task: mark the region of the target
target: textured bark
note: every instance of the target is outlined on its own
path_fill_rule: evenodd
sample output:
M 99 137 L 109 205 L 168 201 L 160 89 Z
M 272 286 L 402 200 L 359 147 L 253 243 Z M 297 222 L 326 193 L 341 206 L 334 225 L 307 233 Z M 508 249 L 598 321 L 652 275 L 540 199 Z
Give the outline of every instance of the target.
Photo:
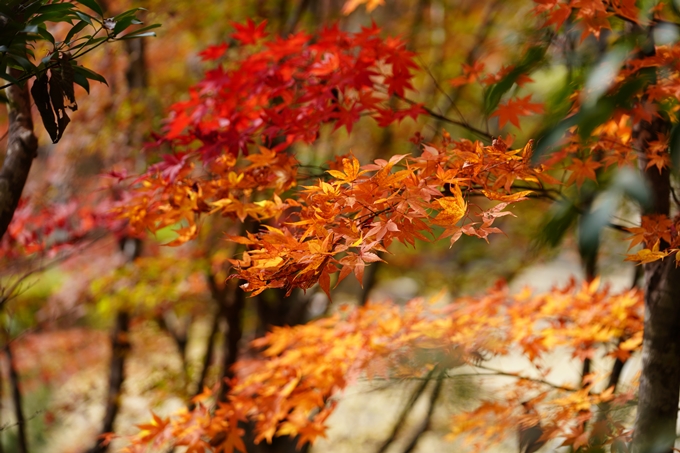
M 639 400 L 632 449 L 632 453 L 671 453 L 675 441 L 680 383 L 680 270 L 676 267 L 673 259 L 646 264 L 646 282 L 644 338 L 642 357 L 642 372 L 640 377 Z
M 33 160 L 37 154 L 38 143 L 33 131 L 33 124 L 30 107 L 30 97 L 27 84 L 21 86 L 17 84 L 7 88 L 6 92 L 9 102 L 8 108 L 9 124 L 7 152 L 0 173 L 0 238 L 4 235 L 12 219 L 22 193 Z M 20 78 L 22 74 L 16 70 L 10 69 L 10 74 L 16 78 Z
M 680 392 L 680 270 L 675 265 L 674 258 L 645 264 L 645 313 L 644 334 L 638 408 L 631 451 L 635 453 L 671 453 L 675 442 L 678 407 Z M 668 169 L 661 172 L 652 167 L 646 173 L 652 187 L 653 196 L 651 208 L 644 213 L 670 215 L 670 173 Z M 643 122 L 635 127 L 634 132 L 638 149 L 645 150 L 651 140 L 655 140 L 659 132 L 667 132 L 668 123 L 657 117 L 652 123 Z M 661 243 L 660 249 L 666 248 L 669 244 Z M 642 165 L 646 165 L 643 158 Z M 654 244 L 647 244 L 648 248 Z

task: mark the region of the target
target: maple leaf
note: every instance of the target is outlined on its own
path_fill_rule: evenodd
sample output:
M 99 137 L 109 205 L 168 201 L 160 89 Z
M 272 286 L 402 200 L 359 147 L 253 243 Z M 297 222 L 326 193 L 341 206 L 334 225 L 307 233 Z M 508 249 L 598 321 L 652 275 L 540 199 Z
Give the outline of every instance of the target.
M 544 26 L 555 25 L 555 29 L 557 32 L 561 28 L 564 23 L 570 16 L 572 11 L 572 7 L 570 5 L 562 3 L 556 4 L 556 8 L 551 11 L 547 14 L 547 19 Z
M 230 36 L 245 45 L 254 44 L 260 40 L 268 36 L 268 33 L 264 30 L 268 21 L 264 20 L 257 26 L 252 19 L 248 19 L 246 24 L 242 25 L 238 23 L 232 23 L 232 25 L 237 31 Z
M 659 251 L 659 240 L 654 245 L 651 250 L 646 248 L 641 250 L 635 254 L 630 254 L 626 256 L 625 261 L 631 261 L 636 262 L 639 264 L 645 264 L 653 262 L 661 259 L 662 260 L 666 257 L 672 253 L 672 250 L 667 250 Z
M 499 104 L 498 108 L 490 115 L 492 117 L 497 116 L 499 119 L 499 127 L 502 128 L 508 122 L 520 129 L 519 116 L 525 116 L 533 114 L 531 113 L 539 114 L 544 112 L 543 104 L 530 102 L 532 95 L 528 95 L 523 98 L 519 98 L 511 99 L 504 103 Z
M 586 178 L 596 182 L 597 182 L 597 178 L 595 170 L 603 166 L 601 163 L 593 159 L 590 155 L 585 161 L 578 158 L 572 158 L 572 164 L 565 168 L 572 172 L 567 182 L 569 184 L 575 181 L 579 188 L 583 183 Z
M 360 170 L 360 164 L 358 160 L 352 155 L 350 157 L 342 159 L 342 163 L 343 167 L 342 171 L 336 170 L 328 170 L 327 173 L 328 173 L 343 183 L 351 183 L 355 181 L 360 175 L 366 173 L 365 169 L 364 171 Z
M 452 86 L 457 87 L 468 84 L 472 83 L 477 80 L 481 78 L 481 74 L 485 66 L 483 62 L 478 61 L 470 65 L 463 63 L 463 74 L 453 79 L 449 80 L 449 82 Z
M 210 46 L 198 53 L 202 61 L 213 61 L 218 59 L 224 55 L 228 48 L 228 45 L 225 43 L 221 43 L 223 44 Z
M 433 222 L 439 225 L 450 227 L 454 226 L 465 214 L 468 206 L 463 198 L 461 190 L 459 186 L 453 186 L 452 192 L 454 196 L 450 197 L 443 197 L 436 200 L 435 204 L 441 209 L 433 221 Z

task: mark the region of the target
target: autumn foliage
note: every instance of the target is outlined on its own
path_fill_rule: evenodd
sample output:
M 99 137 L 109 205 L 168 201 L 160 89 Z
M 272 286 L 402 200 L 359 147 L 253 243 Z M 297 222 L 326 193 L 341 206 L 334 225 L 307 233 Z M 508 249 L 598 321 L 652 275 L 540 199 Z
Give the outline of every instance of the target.
M 129 438 L 125 451 L 132 453 L 180 447 L 190 452 L 246 452 L 250 430 L 256 444 L 288 435 L 301 447 L 326 435 L 329 418 L 346 388 L 360 381 L 502 381 L 494 397 L 483 396 L 451 417 L 449 435 L 482 452 L 525 428 L 541 427 L 537 442 L 556 440 L 576 451 L 606 447 L 625 452 L 634 434 L 626 417 L 637 400 L 637 380 L 622 386 L 620 370 L 643 346 L 645 291 L 633 282 L 628 290 L 614 292 L 600 281 L 594 263 L 604 229 L 613 229 L 630 241 L 629 253 L 620 258 L 644 266 L 680 262 L 679 216 L 669 209 L 661 214 L 647 179 L 666 177 L 678 160 L 677 110 L 680 91 L 680 44 L 650 42 L 641 28 L 672 22 L 674 10 L 663 2 L 642 11 L 635 1 L 585 0 L 578 1 L 534 0 L 532 11 L 539 36 L 524 46 L 521 61 L 464 61 L 446 88 L 480 93 L 480 128 L 460 116 L 456 120 L 420 101 L 416 89 L 420 77 L 429 76 L 405 37 L 387 37 L 375 22 L 352 33 L 335 24 L 314 32 L 274 33 L 265 21 L 233 22 L 231 35 L 197 54 L 208 70 L 169 111 L 167 117 L 145 146 L 148 167 L 141 174 L 110 169 L 96 209 L 72 203 L 40 210 L 24 200 L 0 245 L 5 258 L 59 253 L 107 229 L 120 238 L 171 235 L 164 245 L 188 247 L 219 217 L 231 227 L 220 236 L 219 252 L 192 266 L 173 266 L 171 258 L 143 258 L 112 277 L 96 280 L 92 292 L 114 291 L 121 278 L 146 300 L 154 297 L 141 275 L 164 281 L 169 291 L 156 293 L 157 300 L 205 290 L 194 275 L 204 265 L 209 290 L 226 301 L 217 312 L 233 309 L 239 323 L 246 295 L 255 299 L 274 290 L 283 300 L 297 291 L 322 290 L 330 301 L 338 284 L 352 275 L 363 285 L 367 268 L 389 261 L 392 243 L 414 248 L 425 242 L 441 241 L 454 249 L 465 236 L 490 242 L 492 235 L 504 235 L 523 204 L 554 203 L 542 239 L 556 245 L 573 226 L 586 278 L 538 294 L 527 288 L 513 293 L 504 281 L 473 296 L 417 298 L 405 304 L 371 301 L 361 306 L 333 306 L 332 314 L 295 326 L 267 326 L 269 331 L 232 354 L 225 380 L 195 396 L 188 407 L 168 416 L 155 415 Z M 317 143 L 324 134 L 352 134 L 368 123 L 381 130 L 434 119 L 457 128 L 460 139 L 445 131 L 427 140 L 420 131 L 409 140 L 411 152 L 366 159 L 369 150 L 358 146 L 319 165 L 307 165 L 296 153 Z M 533 88 L 537 72 L 568 47 L 601 45 L 605 35 L 614 43 L 589 72 L 569 74 L 565 88 L 551 100 Z M 556 381 L 544 362 L 557 349 L 584 365 L 579 384 Z M 494 365 L 494 358 L 521 356 L 528 367 L 513 372 Z M 369 13 L 385 3 L 380 0 L 349 0 L 342 11 L 347 15 L 363 5 Z M 614 364 L 610 374 L 595 373 L 589 364 L 596 359 Z M 129 293 L 119 289 L 119 309 L 136 310 Z M 554 51 L 566 28 L 577 39 Z M 236 332 L 236 347 L 242 332 L 228 319 L 229 333 Z M 526 120 L 534 120 L 531 138 L 525 138 Z M 628 212 L 640 208 L 641 215 L 630 222 Z M 64 239 L 45 241 L 57 229 Z M 184 271 L 192 275 L 180 292 Z M 667 190 L 678 203 L 670 181 Z M 161 310 L 151 302 L 152 316 Z
M 173 148 L 135 184 L 118 210 L 134 229 L 155 231 L 182 222 L 173 245 L 195 238 L 202 217 L 216 214 L 260 225 L 243 236 L 230 236 L 227 240 L 246 247 L 239 257 L 232 259 L 233 275 L 252 296 L 271 288 L 308 290 L 318 283 L 330 298 L 332 287 L 353 273 L 361 283 L 366 266 L 378 261 L 394 240 L 414 246 L 416 240 L 447 239 L 452 247 L 463 234 L 484 239 L 502 231 L 493 223 L 513 205 L 531 198 L 561 197 L 566 188 L 597 181 L 600 171 L 631 165 L 639 158 L 633 143 L 632 125 L 655 115 L 652 94 L 670 89 L 668 77 L 643 87 L 621 104 L 616 94 L 649 67 L 674 65 L 674 49 L 660 47 L 654 58 L 633 58 L 602 95 L 610 97 L 611 117 L 595 126 L 583 123 L 585 98 L 573 97 L 571 118 L 555 152 L 534 156 L 534 142 L 513 148 L 497 137 L 490 143 L 451 139 L 448 134 L 438 143 L 420 143 L 414 155 L 397 155 L 362 165 L 358 160 L 361 150 L 335 158 L 317 178 L 301 177 L 295 156 L 285 152 L 293 143 L 312 143 L 324 123 L 350 131 L 361 115 L 370 116 L 382 127 L 402 118 L 429 114 L 406 96 L 416 66 L 401 40 L 381 38 L 375 26 L 350 35 L 332 26 L 313 40 L 301 33 L 284 38 L 268 38 L 263 24 L 236 25 L 237 57 L 220 64 L 228 46 L 209 47 L 201 56 L 219 63 L 191 93 L 191 100 L 176 104 L 156 145 Z M 614 394 L 616 384 L 588 375 L 579 388 L 548 382 L 540 359 L 556 347 L 567 347 L 579 360 L 591 360 L 599 347 L 621 364 L 642 346 L 642 293 L 636 289 L 613 295 L 596 280 L 536 295 L 526 291 L 511 296 L 502 284 L 484 296 L 462 299 L 446 305 L 415 299 L 402 308 L 388 303 L 340 309 L 336 315 L 298 327 L 276 328 L 252 346 L 265 349 L 260 359 L 239 361 L 226 402 L 211 402 L 208 389 L 197 400 L 199 408 L 168 419 L 154 418 L 133 441 L 130 452 L 165 443 L 219 451 L 244 450 L 239 422 L 253 421 L 257 441 L 271 441 L 274 436 L 298 436 L 299 445 L 323 435 L 338 392 L 357 379 L 454 379 L 472 367 L 495 376 L 500 371 L 483 365 L 489 358 L 519 350 L 537 369 L 539 377 L 507 372 L 506 399 L 484 401 L 473 410 L 454 416 L 451 436 L 464 434 L 481 448 L 508 435 L 508 426 L 542 424 L 543 440 L 559 437 L 577 450 L 599 436 L 599 443 L 624 442 L 630 434 L 623 425 L 596 414 L 593 408 L 611 404 L 621 406 L 635 398 L 630 389 Z M 584 38 L 609 28 L 607 18 L 633 18 L 630 6 L 601 10 L 596 4 L 575 7 L 540 1 L 535 13 L 546 13 L 546 25 L 560 27 L 573 8 Z M 675 254 L 678 240 L 671 219 L 645 216 L 641 227 L 630 228 L 632 247 L 643 242 L 647 247 L 626 259 L 644 263 Z M 519 117 L 543 113 L 545 107 L 526 94 L 498 102 L 488 117 L 520 127 Z M 519 86 L 532 81 L 509 66 L 496 76 L 483 75 L 483 67 L 463 67 L 464 75 L 451 81 L 454 87 L 477 82 L 493 88 L 511 76 Z M 650 149 L 646 165 L 662 171 L 668 164 L 663 136 Z M 659 240 L 671 246 L 659 251 Z M 591 421 L 595 431 L 585 431 Z

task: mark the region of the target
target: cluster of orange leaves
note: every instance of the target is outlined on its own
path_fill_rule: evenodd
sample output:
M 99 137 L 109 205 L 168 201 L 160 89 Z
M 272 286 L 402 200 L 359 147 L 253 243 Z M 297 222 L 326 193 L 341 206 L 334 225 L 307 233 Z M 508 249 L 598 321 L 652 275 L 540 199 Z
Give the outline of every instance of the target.
M 446 305 L 434 300 L 415 299 L 402 306 L 388 302 L 371 304 L 361 308 L 342 306 L 333 316 L 295 327 L 276 328 L 252 344 L 263 352 L 259 358 L 239 360 L 227 402 L 211 403 L 209 389 L 197 398 L 198 407 L 166 419 L 156 416 L 132 440 L 127 452 L 142 452 L 149 445 L 159 448 L 167 443 L 189 447 L 191 452 L 244 450 L 239 422 L 249 420 L 254 423 L 257 442 L 270 441 L 276 436 L 299 436 L 299 443 L 312 442 L 326 431 L 326 421 L 343 389 L 359 379 L 425 379 L 434 376 L 444 379 L 456 379 L 474 372 L 482 380 L 499 377 L 484 361 L 499 354 L 522 353 L 540 372 L 538 377 L 509 371 L 503 374 L 511 383 L 504 387 L 509 397 L 501 401 L 484 399 L 478 407 L 453 416 L 450 435 L 463 433 L 486 444 L 500 440 L 527 417 L 517 402 L 522 398 L 538 409 L 547 438 L 563 437 L 568 444 L 583 435 L 581 422 L 593 416 L 593 408 L 602 402 L 622 403 L 632 399 L 632 393 L 624 392 L 614 396 L 611 388 L 598 393 L 592 390 L 597 378 L 591 376 L 584 388 L 546 381 L 549 370 L 541 365 L 545 356 L 556 347 L 568 347 L 576 358 L 591 357 L 597 348 L 606 348 L 607 354 L 625 361 L 641 345 L 643 300 L 638 289 L 612 295 L 596 281 L 579 286 L 574 283 L 546 294 L 532 295 L 528 289 L 513 295 L 502 282 L 483 296 L 462 298 Z M 620 429 L 612 426 L 608 440 L 621 434 Z
M 415 245 L 415 239 L 427 240 L 434 227 L 443 229 L 438 238 L 450 237 L 451 245 L 464 234 L 487 239 L 489 234 L 502 232 L 494 225 L 495 219 L 512 213 L 504 210 L 510 203 L 525 200 L 532 190 L 512 191 L 515 182 L 554 182 L 553 178 L 543 172 L 543 166 L 531 166 L 531 142 L 522 149 L 510 149 L 498 138 L 490 147 L 468 141 L 448 142 L 437 148 L 426 144 L 419 156 L 394 155 L 389 161 L 380 159 L 363 167 L 353 155 L 337 158 L 328 171 L 329 176 L 303 188 L 295 198 L 288 199 L 282 204 L 289 209 L 280 227 L 266 225 L 263 230 L 230 240 L 246 245 L 248 249 L 240 260 L 233 260 L 236 277 L 247 282 L 241 287 L 256 294 L 268 288 L 284 288 L 289 292 L 296 287 L 306 289 L 317 283 L 330 296 L 331 275 L 340 271 L 338 282 L 353 272 L 361 282 L 366 264 L 380 260 L 378 254 L 396 240 L 405 244 Z M 467 202 L 476 195 L 499 203 L 493 204 Z

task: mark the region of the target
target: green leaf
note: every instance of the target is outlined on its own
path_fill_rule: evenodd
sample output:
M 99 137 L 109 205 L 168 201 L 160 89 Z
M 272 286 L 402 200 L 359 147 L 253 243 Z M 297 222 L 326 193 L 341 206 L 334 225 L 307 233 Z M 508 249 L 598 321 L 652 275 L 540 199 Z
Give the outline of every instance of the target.
M 27 33 L 27 34 L 31 33 L 36 34 L 34 33 L 39 33 L 39 29 L 38 25 L 26 25 L 22 31 L 22 33 Z
M 554 247 L 558 246 L 566 234 L 577 219 L 579 214 L 578 210 L 571 201 L 562 200 L 551 207 L 547 215 L 548 219 L 545 223 L 538 238 L 539 243 Z
M 161 24 L 153 24 L 148 26 L 142 27 L 133 31 L 128 34 L 121 37 L 118 39 L 122 39 L 133 34 L 138 35 L 144 32 L 161 27 Z
M 108 87 L 108 84 L 105 78 L 99 74 L 89 69 L 82 66 L 74 66 L 74 75 L 79 74 L 88 79 L 94 80 L 106 84 Z M 78 83 L 76 79 L 74 78 L 74 82 Z
M 74 71 L 73 78 L 74 83 L 80 86 L 85 89 L 85 90 L 89 95 L 90 91 L 90 85 L 88 79 L 82 74 L 76 71 L 76 67 L 74 67 Z
M 92 25 L 92 17 L 89 15 L 80 11 L 75 11 L 75 13 L 81 21 L 83 21 L 89 24 L 90 25 Z
M 75 0 L 79 3 L 89 8 L 96 13 L 101 17 L 103 17 L 104 13 L 100 5 L 94 0 Z
M 651 208 L 652 196 L 651 189 L 648 182 L 641 172 L 628 167 L 622 167 L 617 171 L 610 189 L 619 191 L 635 201 L 644 208 Z
M 116 19 L 116 22 L 113 31 L 114 35 L 116 35 L 128 28 L 129 26 L 143 23 L 137 19 L 133 16 L 127 16 L 120 19 Z
M 38 34 L 45 40 L 55 45 L 55 39 L 53 35 L 45 28 L 44 24 L 40 24 L 38 30 Z
M 139 38 L 150 37 L 156 37 L 156 33 L 154 32 L 150 32 L 140 33 L 132 32 L 132 33 L 116 38 L 119 40 L 127 40 Z
M 87 22 L 81 20 L 81 21 L 76 24 L 76 25 L 72 27 L 68 34 L 66 36 L 64 41 L 65 43 L 69 43 L 74 36 L 79 32 L 89 25 Z
M 5 69 L 6 67 L 3 63 L 2 67 L 3 71 L 0 71 L 0 78 L 5 80 L 13 84 L 19 84 L 19 81 L 5 72 L 7 71 Z
M 22 56 L 11 53 L 9 53 L 5 56 L 8 58 L 15 61 L 25 72 L 31 73 L 35 71 L 36 67 L 27 59 Z
M 124 12 L 112 18 L 117 22 L 127 17 L 134 16 L 137 12 L 142 11 L 146 11 L 146 9 L 144 8 L 134 8 L 132 9 Z
M 564 135 L 569 128 L 576 124 L 577 119 L 576 115 L 564 119 L 556 124 L 548 128 L 541 134 L 540 134 L 535 148 L 531 158 L 532 164 L 536 165 L 541 161 L 543 157 L 555 151 L 557 146 L 561 141 Z
M 69 12 L 74 9 L 74 5 L 71 3 L 52 3 L 41 6 L 37 13 L 42 14 L 63 13 L 68 11 Z
M 581 255 L 587 259 L 596 257 L 599 248 L 602 229 L 610 224 L 610 220 L 618 207 L 620 195 L 617 191 L 612 191 L 608 190 L 603 193 L 597 203 L 598 208 L 591 211 L 582 216 L 579 223 L 578 240 L 579 251 Z

